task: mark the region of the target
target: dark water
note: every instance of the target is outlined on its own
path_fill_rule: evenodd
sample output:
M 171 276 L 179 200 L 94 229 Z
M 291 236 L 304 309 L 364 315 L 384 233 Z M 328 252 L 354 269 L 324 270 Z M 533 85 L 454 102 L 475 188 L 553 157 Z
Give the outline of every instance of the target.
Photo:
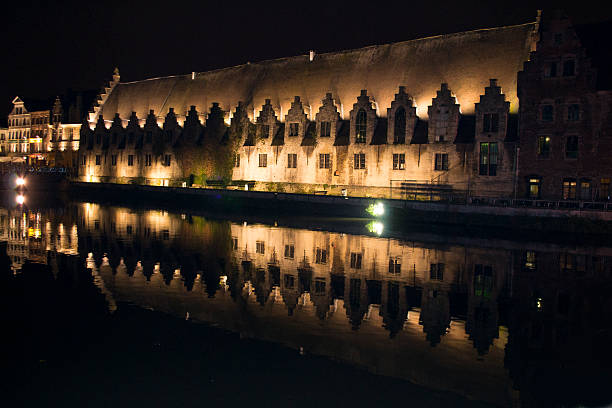
M 11 406 L 187 406 L 220 405 L 283 406 L 404 404 L 434 406 L 601 406 L 612 403 L 611 375 L 612 353 L 612 247 L 562 240 L 532 241 L 529 236 L 507 239 L 456 235 L 426 228 L 387 236 L 388 226 L 364 219 L 290 219 L 268 224 L 251 222 L 253 216 L 231 219 L 153 209 L 130 208 L 61 200 L 56 197 L 26 197 L 25 206 L 13 205 L 15 198 L 7 191 L 0 213 L 0 254 L 2 314 L 3 399 Z

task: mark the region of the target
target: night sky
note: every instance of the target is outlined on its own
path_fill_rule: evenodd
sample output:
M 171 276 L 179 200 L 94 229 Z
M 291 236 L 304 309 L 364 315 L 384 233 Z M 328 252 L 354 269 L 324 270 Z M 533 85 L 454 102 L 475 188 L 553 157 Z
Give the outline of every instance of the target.
M 209 70 L 268 59 L 305 54 L 311 49 L 326 52 L 406 40 L 425 36 L 534 21 L 537 10 L 560 2 L 479 2 L 473 1 L 429 2 L 402 1 L 400 7 L 391 1 L 347 2 L 328 1 L 318 5 L 313 1 L 288 1 L 278 4 L 263 0 L 247 2 L 225 1 L 184 3 L 173 1 L 158 2 L 118 1 L 113 3 L 93 2 L 66 3 L 43 1 L 12 1 L 3 9 L 0 26 L 5 30 L 2 75 L 4 80 L 0 86 L 0 124 L 5 125 L 12 98 L 17 95 L 27 98 L 46 99 L 73 90 L 99 89 L 111 77 L 113 68 L 118 65 L 123 81 Z M 584 0 L 564 9 L 575 24 L 612 20 L 612 4 L 589 8 Z

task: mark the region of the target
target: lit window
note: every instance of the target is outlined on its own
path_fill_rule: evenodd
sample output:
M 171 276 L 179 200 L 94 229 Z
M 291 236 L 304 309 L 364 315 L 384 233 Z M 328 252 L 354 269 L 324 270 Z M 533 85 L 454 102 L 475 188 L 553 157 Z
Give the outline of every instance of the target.
M 366 143 L 367 118 L 365 110 L 361 109 L 357 112 L 355 128 L 356 143 Z
M 525 268 L 530 269 L 536 269 L 536 252 L 534 251 L 526 251 L 525 256 Z
M 537 153 L 539 158 L 549 158 L 551 150 L 551 137 L 549 136 L 539 136 L 538 139 L 538 149 Z
M 586 180 L 581 180 L 580 185 L 580 199 L 583 200 L 587 201 L 591 201 L 593 197 L 592 196 L 591 182 L 590 181 L 585 179 Z
M 528 183 L 528 194 L 529 198 L 534 199 L 539 199 L 540 197 L 540 187 L 541 179 L 536 177 L 532 177 L 534 178 L 529 178 Z
M 319 168 L 322 169 L 330 169 L 331 167 L 331 163 L 330 154 L 319 154 Z
M 448 162 L 448 154 L 444 153 L 442 154 L 438 153 L 436 154 L 435 155 L 435 170 L 441 171 L 446 170 L 448 170 L 449 167 Z
M 297 168 L 297 154 L 288 154 L 287 165 L 288 168 Z
M 354 154 L 354 169 L 365 169 L 366 167 L 366 160 L 365 153 L 357 153 L 359 154 Z
M 404 152 L 399 154 L 393 154 L 393 170 L 404 170 L 405 168 L 405 156 Z
M 563 199 L 566 200 L 574 200 L 576 199 L 576 195 L 577 183 L 575 179 L 567 178 L 563 180 L 563 187 L 562 191 Z

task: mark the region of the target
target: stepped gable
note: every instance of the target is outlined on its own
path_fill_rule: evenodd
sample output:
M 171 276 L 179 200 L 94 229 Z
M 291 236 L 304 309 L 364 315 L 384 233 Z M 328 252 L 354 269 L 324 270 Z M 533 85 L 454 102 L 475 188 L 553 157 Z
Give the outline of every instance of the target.
M 275 111 L 281 113 L 281 119 L 290 108 L 295 96 L 299 95 L 308 112 L 317 112 L 327 93 L 332 93 L 340 111 L 341 119 L 348 119 L 349 111 L 364 88 L 376 103 L 379 116 L 385 116 L 399 86 L 404 86 L 416 103 L 418 117 L 427 119 L 427 108 L 442 83 L 449 83 L 464 114 L 471 114 L 490 78 L 496 78 L 510 101 L 510 112 L 517 112 L 518 102 L 516 95 L 517 73 L 529 57 L 536 27 L 536 22 L 519 25 L 478 30 L 374 46 L 353 50 L 318 54 L 312 62 L 308 55 L 304 55 L 246 64 L 207 72 L 150 79 L 125 83 L 112 81 L 95 112 L 111 119 L 117 112 L 123 117 L 129 117 L 132 111 L 142 118 L 152 109 L 163 117 L 172 106 L 180 119 L 185 116 L 192 104 L 201 112 L 207 112 L 214 101 L 218 102 L 221 109 L 227 112 L 235 110 L 239 101 L 243 101 L 252 122 L 257 116 L 266 99 L 270 99 Z

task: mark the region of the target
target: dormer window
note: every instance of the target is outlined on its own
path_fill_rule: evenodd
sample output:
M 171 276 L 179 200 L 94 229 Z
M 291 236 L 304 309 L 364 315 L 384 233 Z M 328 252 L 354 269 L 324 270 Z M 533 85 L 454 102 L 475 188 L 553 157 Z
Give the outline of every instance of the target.
M 357 112 L 355 132 L 356 138 L 356 143 L 366 143 L 367 116 L 365 110 L 361 109 Z
M 483 132 L 498 132 L 499 128 L 499 114 L 497 113 L 488 113 L 483 115 Z
M 321 127 L 320 136 L 323 137 L 330 137 L 331 135 L 331 122 L 327 121 L 323 121 L 322 123 L 321 121 Z

